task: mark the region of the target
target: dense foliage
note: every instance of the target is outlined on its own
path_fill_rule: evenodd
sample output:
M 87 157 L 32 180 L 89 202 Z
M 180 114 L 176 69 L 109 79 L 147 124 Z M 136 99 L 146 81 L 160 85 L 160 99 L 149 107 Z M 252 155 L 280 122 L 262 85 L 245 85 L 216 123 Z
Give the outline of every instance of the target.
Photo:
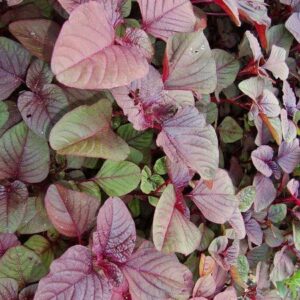
M 300 0 L 58 0 L 8 0 L 0 5 L 0 300 L 68 300 L 161 300 L 165 299 L 222 300 L 248 299 L 255 300 L 300 299 L 300 198 L 298 177 L 300 173 L 299 121 L 300 117 Z

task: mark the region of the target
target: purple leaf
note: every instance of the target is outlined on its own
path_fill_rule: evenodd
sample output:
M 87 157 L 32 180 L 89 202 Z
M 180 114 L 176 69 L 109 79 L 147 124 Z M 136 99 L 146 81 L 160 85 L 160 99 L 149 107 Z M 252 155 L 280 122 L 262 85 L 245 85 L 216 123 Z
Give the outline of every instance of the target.
M 174 185 L 168 185 L 161 196 L 155 210 L 155 213 L 153 219 L 153 238 L 154 244 L 157 250 L 167 253 L 172 253 L 176 252 L 188 255 L 194 251 L 199 246 L 201 237 L 200 231 L 177 207 L 177 195 L 173 186 Z M 185 200 L 181 199 L 179 200 L 183 201 Z
M 187 0 L 165 0 L 161 3 L 157 2 L 151 2 L 151 0 L 138 0 L 139 5 L 141 10 L 143 21 L 143 29 L 155 37 L 160 38 L 167 41 L 168 37 L 172 36 L 175 32 L 192 32 L 196 23 L 196 17 L 195 17 L 191 3 Z
M 172 183 L 178 191 L 179 190 L 180 190 L 187 186 L 189 182 L 192 178 L 194 176 L 194 172 L 189 169 L 185 164 L 181 163 L 173 162 L 169 159 L 167 157 L 166 163 L 169 177 Z
M 0 299 L 14 300 L 18 300 L 18 283 L 15 279 L 9 278 L 0 278 Z
M 143 130 L 153 126 L 156 123 L 161 123 L 162 119 L 165 115 L 166 109 L 165 110 L 166 103 L 163 96 L 163 83 L 160 74 L 154 67 L 150 66 L 148 74 L 143 78 L 132 82 L 130 85 L 112 89 L 112 93 L 118 104 L 123 110 L 125 115 L 127 115 L 129 120 L 133 125 L 136 130 Z
M 37 92 L 41 90 L 45 84 L 49 84 L 52 82 L 53 76 L 54 76 L 49 67 L 46 63 L 38 59 L 35 59 L 31 64 L 27 72 L 26 81 L 27 86 L 34 92 Z
M 56 23 L 50 20 L 44 19 L 33 19 L 31 20 L 21 20 L 14 22 L 9 25 L 9 30 L 16 39 L 20 41 L 27 50 L 33 55 L 39 58 L 48 62 L 51 60 L 54 45 L 57 38 L 60 30 L 60 26 Z
M 177 34 L 168 40 L 166 48 L 166 59 L 164 65 L 163 75 L 166 89 L 173 90 L 190 90 L 199 92 L 203 94 L 208 94 L 214 91 L 217 83 L 216 66 L 212 53 L 207 40 L 203 32 L 196 32 L 192 33 L 187 33 Z
M 53 262 L 50 267 L 50 271 L 47 276 L 46 276 L 40 280 L 37 291 L 33 300 L 46 299 L 51 299 L 55 298 L 64 300 L 69 299 L 79 299 L 102 300 L 111 300 L 111 290 L 106 278 L 102 276 L 94 270 L 93 266 L 92 255 L 89 249 L 85 247 L 77 245 L 68 249 L 61 257 Z
M 11 233 L 0 233 L 0 259 L 9 248 L 14 247 L 20 245 L 20 243 L 16 235 Z
M 286 80 L 288 77 L 289 73 L 289 69 L 285 61 L 287 55 L 286 54 L 286 50 L 283 48 L 273 45 L 271 51 L 270 57 L 262 67 L 272 72 L 272 73 L 276 79 L 279 78 L 282 80 Z
M 21 292 L 19 294 L 19 299 L 17 300 L 29 300 L 33 299 L 37 289 L 38 285 L 39 284 L 32 284 L 28 286 L 21 290 Z
M 285 141 L 279 146 L 277 162 L 283 170 L 285 172 L 289 174 L 293 172 L 293 171 L 300 162 L 300 152 L 299 141 L 300 140 L 296 139 L 295 140 L 289 143 L 285 142 Z
M 300 183 L 299 181 L 295 179 L 292 179 L 288 182 L 287 187 L 287 188 L 291 195 L 296 196 L 294 197 L 298 197 Z
M 255 186 L 256 192 L 255 198 L 254 201 L 254 208 L 255 212 L 259 212 L 266 208 L 272 203 L 276 196 L 277 192 L 271 179 L 261 174 L 257 174 L 254 178 L 253 185 Z
M 275 96 L 272 92 L 267 89 L 264 89 L 262 95 L 260 95 L 258 99 L 254 102 L 251 108 L 249 116 L 252 120 L 258 117 L 259 112 L 263 113 L 267 116 L 271 118 L 276 117 L 280 114 L 280 108 L 278 99 Z
M 238 200 L 235 194 L 235 190 L 231 180 L 227 172 L 223 170 L 219 169 L 213 181 L 213 185 L 211 189 L 208 188 L 204 181 L 205 180 L 200 180 L 194 189 L 191 194 L 192 199 L 196 205 L 200 210 L 206 219 L 210 221 L 218 224 L 222 224 L 230 220 L 234 212 L 238 205 Z
M 282 108 L 281 113 L 281 122 L 283 138 L 285 141 L 289 143 L 296 139 L 297 135 L 297 128 L 294 122 L 288 119 L 288 115 L 286 110 Z
M 240 46 L 240 51 L 239 53 L 240 57 L 247 55 L 250 55 L 249 49 L 251 51 L 251 55 L 253 56 L 254 61 L 255 61 L 259 62 L 260 60 L 263 56 L 261 48 L 257 39 L 248 29 L 245 33 L 244 39 L 241 45 Z M 247 41 L 248 43 L 245 42 Z M 250 49 L 249 48 L 250 45 Z
M 274 152 L 272 148 L 269 146 L 261 145 L 263 146 L 259 146 L 256 150 L 252 151 L 251 156 L 252 161 L 257 170 L 267 177 L 271 176 L 273 172 L 271 164 L 273 159 Z
M 70 18 L 64 24 L 55 45 L 51 62 L 52 70 L 58 81 L 68 86 L 84 89 L 107 89 L 128 84 L 134 80 L 141 78 L 146 75 L 149 69 L 146 58 L 141 56 L 136 49 L 114 44 L 115 38 L 114 28 L 107 19 L 104 9 L 103 3 L 92 1 L 81 5 L 71 13 Z M 112 63 L 107 64 L 107 60 L 111 60 Z M 82 45 L 85 45 L 83 52 Z
M 127 46 L 128 48 L 132 48 L 133 50 L 137 50 L 140 54 L 141 56 L 146 57 L 148 61 L 151 61 L 151 59 L 154 54 L 154 49 L 153 47 L 150 39 L 146 32 L 138 28 L 126 28 L 126 30 L 124 36 L 120 39 L 118 39 L 119 44 L 123 46 Z
M 153 300 L 157 299 L 180 298 L 187 299 L 191 293 L 192 285 L 193 287 L 192 275 L 188 268 L 178 262 L 176 255 L 167 255 L 157 251 L 150 242 L 145 241 L 131 257 L 122 270 L 128 282 L 132 300 L 137 300 L 146 299 Z
M 9 97 L 22 83 L 24 81 L 27 69 L 30 62 L 31 56 L 27 50 L 23 48 L 20 44 L 13 41 L 4 37 L 0 37 L 0 62 L 1 66 L 0 73 L 0 100 L 3 100 Z
M 225 236 L 219 236 L 212 241 L 208 249 L 209 253 L 217 263 L 220 266 L 224 269 L 227 270 L 229 270 L 230 266 L 224 261 L 224 255 L 228 245 L 228 238 Z
M 219 158 L 218 143 L 215 131 L 211 125 L 207 125 L 206 126 L 204 116 L 194 107 L 189 106 L 179 110 L 174 116 L 166 121 L 162 125 L 162 130 L 157 138 L 157 145 L 161 146 L 171 161 L 181 163 L 198 172 L 203 179 L 209 180 L 214 178 L 215 173 L 218 166 Z
M 0 139 L 0 179 L 18 179 L 30 183 L 42 182 L 47 176 L 49 171 L 49 160 L 50 162 L 48 144 L 42 139 L 31 132 L 26 125 L 22 122 L 9 129 Z
M 21 223 L 23 218 L 25 214 L 26 206 L 26 201 L 28 197 L 28 192 L 25 184 L 19 181 L 14 181 L 12 184 L 5 186 L 0 185 L 0 232 L 8 232 L 12 233 L 15 232 Z
M 274 283 L 278 281 L 281 281 L 289 277 L 294 273 L 294 269 L 295 267 L 293 262 L 289 256 L 285 253 L 286 247 L 284 247 L 274 255 L 274 267 L 271 273 L 270 274 L 270 278 Z
M 68 106 L 68 102 L 66 97 L 61 88 L 53 84 L 45 84 L 42 89 L 35 93 L 28 91 L 21 93 L 18 99 L 18 107 L 24 120 L 28 127 L 38 135 L 45 138 L 49 136 L 50 131 L 53 127 L 56 122 L 64 111 Z
M 230 224 L 233 228 L 236 234 L 236 238 L 239 239 L 244 239 L 246 235 L 246 233 L 245 224 L 241 213 L 239 209 L 237 208 L 236 208 L 230 220 L 229 221 Z
M 298 105 L 296 103 L 296 98 L 295 94 L 288 81 L 284 81 L 283 84 L 283 102 L 285 107 L 287 111 L 289 116 L 293 116 L 295 112 L 299 109 Z
M 90 2 L 90 0 L 58 0 L 58 1 L 63 8 L 69 13 L 70 13 L 79 6 L 84 3 Z M 103 1 L 101 0 L 98 2 Z
M 212 275 L 209 274 L 209 275 L 204 276 L 199 278 L 196 283 L 193 292 L 193 297 L 197 299 L 196 297 L 211 297 L 215 292 L 216 288 L 216 284 L 214 279 Z
M 125 263 L 130 257 L 135 246 L 136 234 L 135 225 L 131 216 L 126 206 L 120 198 L 114 197 L 116 198 L 109 198 L 101 208 L 97 218 L 97 229 L 93 236 L 93 251 L 99 261 L 104 257 L 113 262 L 120 263 Z
M 245 223 L 246 232 L 249 240 L 251 242 L 258 246 L 262 244 L 263 234 L 263 233 L 259 224 L 255 219 L 251 219 Z
M 225 291 L 220 293 L 214 297 L 214 300 L 236 300 L 237 298 L 237 294 L 235 290 L 231 285 L 230 287 L 228 287 Z
M 293 35 L 298 42 L 299 44 L 300 42 L 300 29 L 299 31 L 300 25 L 300 12 L 294 12 L 288 19 L 285 25 L 286 27 Z
M 82 234 L 89 229 L 90 229 L 96 218 L 97 209 L 100 205 L 99 200 L 86 194 L 68 189 L 61 185 L 57 184 L 52 184 L 48 189 L 45 198 L 45 205 L 49 218 L 57 230 L 61 233 L 72 238 L 76 236 L 80 239 Z

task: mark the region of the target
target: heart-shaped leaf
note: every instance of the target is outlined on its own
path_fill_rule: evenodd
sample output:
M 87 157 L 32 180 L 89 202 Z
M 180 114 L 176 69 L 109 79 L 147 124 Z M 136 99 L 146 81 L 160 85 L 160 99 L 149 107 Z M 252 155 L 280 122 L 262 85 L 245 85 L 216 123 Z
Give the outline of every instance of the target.
M 129 193 L 137 187 L 141 179 L 141 172 L 139 167 L 133 163 L 128 161 L 118 162 L 107 160 L 99 171 L 94 179 L 106 193 L 110 196 L 121 196 Z
M 11 40 L 1 36 L 0 41 L 0 66 L 1 64 L 0 73 L 0 100 L 7 99 L 12 93 L 16 89 L 21 85 L 25 78 L 26 72 L 30 62 L 31 56 L 28 51 L 19 44 Z
M 194 107 L 190 106 L 179 110 L 172 118 L 165 121 L 162 125 L 162 130 L 159 134 L 157 140 L 157 145 L 162 147 L 171 161 L 181 163 L 196 171 L 205 179 L 209 180 L 213 178 L 217 169 L 219 160 L 218 142 L 215 131 L 211 125 L 206 125 L 204 116 Z
M 88 248 L 78 245 L 68 249 L 61 257 L 53 262 L 50 268 L 50 273 L 39 282 L 38 288 L 34 298 L 36 300 L 49 298 L 49 296 L 64 299 L 73 299 L 107 300 L 111 300 L 111 292 L 109 284 L 105 277 L 94 271 L 93 265 L 92 254 Z
M 212 222 L 219 224 L 222 224 L 230 220 L 234 212 L 238 205 L 238 200 L 235 194 L 234 187 L 230 178 L 227 172 L 221 169 L 216 172 L 216 175 L 212 182 L 213 184 L 211 189 L 208 188 L 203 179 L 200 180 L 192 192 L 191 197 L 194 202 L 206 218 Z
M 47 177 L 49 170 L 49 150 L 47 142 L 30 131 L 23 121 L 10 129 L 1 137 L 0 142 L 0 179 L 18 179 L 30 183 L 40 182 Z
M 270 177 L 273 173 L 272 165 L 274 153 L 273 149 L 270 146 L 264 145 L 259 146 L 256 150 L 252 151 L 251 156 L 252 161 L 257 170 L 267 177 Z
M 131 257 L 123 268 L 123 272 L 129 284 L 129 290 L 132 300 L 149 299 L 156 299 L 181 298 L 185 299 L 189 297 L 192 287 L 192 275 L 188 268 L 178 262 L 178 260 L 175 255 L 167 255 L 157 251 L 151 243 L 146 240 Z
M 278 163 L 283 170 L 285 172 L 289 174 L 293 172 L 293 171 L 300 162 L 300 150 L 299 141 L 300 140 L 296 139 L 295 140 L 289 143 L 285 142 L 285 141 L 281 143 L 280 147 L 279 145 L 277 164 Z
M 26 201 L 28 197 L 28 192 L 25 184 L 19 181 L 16 181 L 11 184 L 6 186 L 0 186 L 0 232 L 7 232 L 11 233 L 15 232 L 21 223 L 23 218 L 25 214 L 26 206 Z
M 124 160 L 128 155 L 130 150 L 126 143 L 111 130 L 111 121 L 112 107 L 110 101 L 106 99 L 103 99 L 98 102 L 90 106 L 84 105 L 79 107 L 64 115 L 55 125 L 51 131 L 49 140 L 52 148 L 62 155 L 72 155 L 90 157 L 98 157 L 115 160 Z
M 44 19 L 33 19 L 31 20 L 22 20 L 14 22 L 9 25 L 9 29 L 12 34 L 16 37 L 31 54 L 43 60 L 47 61 L 51 60 L 52 53 L 55 42 L 58 36 L 60 30 L 60 26 L 56 23 L 50 20 Z
M 55 45 L 51 63 L 52 69 L 58 81 L 68 86 L 84 89 L 106 89 L 126 85 L 133 81 L 146 75 L 149 69 L 147 60 L 139 54 L 138 50 L 114 44 L 115 36 L 114 28 L 107 18 L 104 6 L 102 2 L 91 1 L 81 5 L 71 13 L 70 18 L 64 24 Z M 106 63 L 109 59 L 112 63 Z M 83 52 L 82 45 L 85 45 Z
M 185 216 L 176 207 L 177 197 L 173 185 L 168 185 L 160 198 L 155 210 L 153 221 L 153 241 L 155 246 L 158 251 L 162 251 L 168 253 L 178 252 L 187 255 L 193 252 L 200 245 L 201 234 L 199 229 Z
M 68 189 L 59 184 L 53 184 L 48 189 L 45 198 L 45 204 L 48 215 L 55 228 L 61 233 L 67 236 L 72 237 L 76 236 L 80 239 L 82 234 L 89 229 L 95 220 L 97 211 L 101 203 L 97 199 L 86 194 Z
M 119 263 L 125 263 L 131 255 L 135 246 L 136 234 L 135 225 L 131 216 L 126 206 L 120 198 L 109 198 L 101 208 L 97 218 L 97 229 L 93 236 L 93 251 L 100 260 L 104 257 L 112 262 Z
M 158 1 L 151 2 L 151 0 L 138 0 L 139 5 L 141 10 L 143 21 L 143 29 L 154 36 L 162 39 L 166 41 L 172 35 L 177 32 L 192 32 L 196 24 L 196 18 L 194 14 L 192 6 L 190 1 L 184 0 L 166 0 L 162 3 L 156 2 Z
M 208 94 L 214 91 L 217 83 L 216 66 L 212 53 L 207 40 L 203 32 L 195 32 L 193 33 L 188 33 L 176 34 L 168 40 L 166 48 L 166 56 L 167 60 L 165 60 L 163 74 L 166 89 L 175 90 L 191 90 L 196 91 L 202 94 Z

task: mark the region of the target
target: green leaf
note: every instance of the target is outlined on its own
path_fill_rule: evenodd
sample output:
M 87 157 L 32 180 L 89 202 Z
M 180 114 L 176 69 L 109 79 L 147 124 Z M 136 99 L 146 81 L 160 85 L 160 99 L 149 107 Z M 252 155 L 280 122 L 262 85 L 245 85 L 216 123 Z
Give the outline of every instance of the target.
M 134 190 L 138 185 L 141 179 L 141 172 L 138 166 L 131 162 L 126 161 L 118 162 L 108 160 L 104 162 L 102 167 L 94 179 L 94 181 L 98 183 L 103 190 L 110 196 L 122 196 Z
M 254 186 L 247 186 L 238 192 L 237 196 L 239 200 L 239 208 L 241 212 L 246 212 L 250 208 L 254 201 L 256 193 L 256 190 Z
M 150 196 L 148 196 L 148 200 L 150 204 L 154 207 L 156 207 L 158 203 L 159 199 L 158 197 Z
M 275 204 L 277 205 L 272 205 L 269 209 L 268 214 L 268 218 L 271 222 L 276 223 L 280 223 L 286 216 L 287 212 L 287 208 L 286 204 Z
M 153 137 L 153 133 L 151 130 L 143 131 L 138 131 L 133 128 L 132 124 L 128 123 L 119 127 L 117 132 L 121 138 L 122 137 L 128 144 L 128 145 L 138 150 L 143 150 L 150 147 L 152 143 Z
M 139 199 L 135 198 L 131 200 L 128 204 L 128 206 L 131 212 L 133 217 L 135 218 L 139 216 L 141 212 L 140 201 Z
M 23 287 L 27 284 L 37 281 L 45 275 L 46 275 L 47 271 L 41 260 L 37 254 L 33 251 L 23 246 L 18 246 L 9 249 L 3 256 L 0 261 L 0 278 L 8 277 L 14 279 L 19 283 L 19 287 Z
M 300 251 L 300 222 L 295 220 L 294 220 L 292 224 L 293 231 L 293 235 L 295 248 L 299 251 Z
M 293 37 L 291 33 L 287 30 L 284 24 L 279 24 L 269 28 L 267 32 L 267 39 L 268 43 L 267 52 L 270 53 L 272 46 L 275 45 L 281 47 L 285 49 L 287 53 L 289 53 L 291 46 L 293 42 Z
M 154 172 L 160 175 L 164 175 L 167 174 L 168 170 L 167 169 L 166 162 L 166 158 L 165 156 L 161 158 L 160 158 L 157 160 L 156 161 L 153 168 Z
M 1 103 L 0 101 L 0 128 L 2 128 L 2 127 L 7 121 L 9 117 L 9 113 L 7 104 L 6 103 L 2 101 Z
M 24 243 L 24 247 L 25 246 L 31 250 L 33 250 L 41 259 L 47 270 L 54 259 L 54 254 L 51 243 L 45 238 L 43 236 L 39 235 L 33 235 Z
M 218 98 L 219 93 L 224 89 L 231 85 L 234 81 L 236 78 L 239 71 L 240 65 L 239 61 L 231 54 L 223 50 L 219 49 L 212 49 L 212 54 L 214 58 L 216 63 L 217 77 L 217 86 L 215 92 L 215 93 Z
M 32 183 L 42 182 L 47 176 L 49 172 L 50 155 L 48 145 L 46 141 L 36 135 L 26 126 L 24 122 L 22 122 L 7 130 L 0 139 L 0 180 L 5 179 L 18 179 L 25 182 Z
M 125 141 L 114 133 L 111 128 L 111 120 L 112 108 L 111 103 L 108 99 L 103 99 L 91 106 L 83 105 L 76 108 L 62 117 L 55 125 L 51 131 L 50 136 L 50 144 L 52 148 L 62 155 L 71 155 L 109 159 L 116 160 L 125 160 L 129 153 L 129 148 Z
M 201 233 L 202 239 L 201 237 L 200 245 L 198 248 L 199 251 L 203 251 L 207 249 L 214 238 L 215 237 L 215 233 L 208 227 L 203 223 L 201 223 L 199 227 L 199 229 Z
M 25 215 L 19 228 L 18 231 L 21 234 L 32 234 L 46 231 L 52 228 L 52 224 L 48 218 L 44 203 L 42 196 L 39 196 L 35 197 L 29 197 L 27 201 L 27 207 L 25 213 Z
M 141 189 L 143 193 L 148 194 L 155 190 L 164 183 L 164 180 L 160 175 L 156 174 L 152 175 L 152 173 L 149 167 L 147 166 L 145 166 L 142 171 L 141 174 Z
M 232 118 L 228 116 L 227 116 L 222 122 L 218 128 L 220 135 L 221 140 L 225 143 L 233 143 L 243 138 L 243 130 L 236 121 Z
M 297 270 L 294 274 L 294 275 L 284 281 L 287 286 L 288 286 L 292 293 L 294 299 L 296 300 L 297 296 L 298 294 L 299 296 L 300 288 L 300 270 Z

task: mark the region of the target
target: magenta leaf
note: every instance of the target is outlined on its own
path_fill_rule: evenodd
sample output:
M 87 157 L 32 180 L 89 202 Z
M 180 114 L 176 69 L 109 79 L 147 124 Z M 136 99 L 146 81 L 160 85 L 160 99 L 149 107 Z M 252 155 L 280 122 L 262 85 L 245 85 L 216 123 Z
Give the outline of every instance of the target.
M 22 83 L 24 81 L 27 69 L 30 62 L 31 56 L 27 50 L 23 48 L 20 44 L 13 41 L 4 37 L 0 37 L 0 66 L 1 64 L 0 73 L 0 100 L 7 99 Z
M 18 300 L 18 283 L 15 279 L 9 278 L 0 278 L 0 299 L 14 300 Z
M 166 89 L 173 90 L 190 90 L 199 92 L 203 94 L 208 94 L 214 91 L 217 83 L 216 64 L 207 40 L 203 32 L 195 32 L 193 33 L 188 33 L 176 34 L 168 40 L 166 48 L 166 58 L 164 64 L 164 70 L 163 70 L 165 85 Z
M 295 140 L 289 143 L 288 143 L 284 141 L 279 147 L 277 162 L 283 170 L 285 172 L 289 174 L 293 172 L 293 171 L 300 162 L 300 150 L 299 141 L 300 140 L 296 139 Z
M 254 201 L 254 211 L 259 212 L 266 208 L 272 203 L 276 196 L 276 190 L 273 183 L 271 179 L 261 174 L 257 174 L 254 178 L 253 185 L 255 186 L 256 192 L 255 198 Z
M 68 102 L 66 97 L 61 88 L 53 84 L 45 84 L 39 91 L 35 93 L 28 91 L 21 93 L 18 99 L 18 107 L 24 120 L 28 127 L 38 135 L 45 138 L 49 136 L 51 130 L 64 111 L 68 106 Z
M 298 197 L 300 183 L 299 181 L 295 179 L 292 179 L 288 182 L 287 187 L 287 188 L 290 194 L 296 197 Z
M 26 81 L 27 86 L 34 92 L 37 92 L 41 90 L 45 84 L 49 84 L 52 82 L 53 76 L 54 76 L 49 67 L 46 63 L 40 60 L 36 59 L 31 64 L 27 72 Z
M 199 246 L 201 237 L 200 231 L 177 207 L 178 197 L 180 201 L 185 201 L 179 198 L 181 195 L 177 196 L 173 185 L 168 185 L 161 196 L 155 210 L 155 213 L 153 219 L 153 241 L 155 246 L 158 251 L 162 251 L 166 253 L 172 253 L 177 252 L 188 255 L 194 251 Z
M 256 150 L 252 151 L 251 156 L 252 161 L 257 170 L 263 174 L 264 176 L 269 177 L 273 174 L 272 165 L 274 152 L 272 148 L 270 146 L 262 145 L 263 146 L 259 146 Z
M 172 35 L 177 32 L 193 32 L 196 22 L 196 17 L 195 17 L 191 3 L 187 0 L 164 0 L 163 2 L 147 0 L 138 0 L 139 5 L 141 10 L 143 21 L 143 29 L 154 36 L 162 39 L 166 41 Z
M 11 233 L 0 233 L 0 259 L 9 248 L 14 247 L 20 245 L 20 243 L 16 235 Z
M 100 205 L 99 200 L 87 194 L 71 190 L 59 184 L 52 184 L 48 189 L 45 198 L 45 206 L 49 217 L 52 223 L 59 232 L 70 237 L 77 237 L 80 239 L 82 234 L 86 231 L 91 228 L 96 218 L 97 209 L 98 209 Z
M 49 154 L 49 147 L 45 140 L 37 136 L 31 131 L 30 131 L 23 121 L 8 130 L 0 139 L 0 179 L 18 179 L 30 183 L 42 182 L 47 176 L 49 171 L 49 163 L 50 159 Z
M 128 282 L 132 300 L 149 299 L 149 300 L 175 298 L 179 298 L 187 299 L 190 295 L 193 283 L 192 282 L 192 275 L 188 268 L 178 262 L 176 255 L 167 255 L 157 251 L 151 243 L 146 240 L 131 257 L 122 270 Z
M 214 178 L 219 160 L 218 143 L 215 131 L 211 125 L 206 125 L 204 116 L 194 107 L 189 106 L 179 110 L 173 117 L 165 121 L 162 125 L 162 129 L 157 138 L 157 145 L 162 147 L 170 160 L 174 162 L 181 163 L 185 165 L 193 170 L 198 172 L 203 179 L 209 180 Z
M 23 218 L 25 214 L 28 195 L 28 191 L 25 184 L 19 181 L 14 181 L 13 183 L 5 186 L 0 185 L 0 232 L 7 232 L 12 233 L 16 231 L 21 223 Z
M 237 294 L 234 288 L 234 287 L 231 286 L 229 287 L 224 291 L 218 294 L 214 297 L 214 300 L 233 300 L 237 299 Z
M 238 200 L 235 194 L 234 187 L 230 178 L 227 172 L 223 170 L 219 169 L 217 172 L 215 177 L 212 182 L 213 184 L 211 189 L 207 187 L 206 183 L 202 179 L 198 182 L 191 194 L 191 197 L 195 204 L 200 210 L 206 219 L 210 221 L 218 224 L 222 224 L 230 220 L 234 212 L 238 205 Z
M 46 276 L 40 280 L 37 291 L 34 298 L 35 300 L 44 299 L 55 299 L 55 298 L 64 300 L 71 299 L 109 300 L 111 299 L 111 289 L 107 281 L 107 279 L 95 271 L 93 267 L 93 260 L 92 255 L 89 249 L 85 247 L 77 245 L 68 249 L 61 257 L 53 262 L 50 267 L 50 271 L 47 276 Z
M 51 62 L 52 70 L 56 76 L 57 80 L 68 86 L 84 89 L 106 89 L 129 84 L 129 83 L 146 75 L 149 69 L 146 58 L 141 56 L 138 50 L 114 44 L 115 38 L 114 28 L 107 19 L 102 3 L 92 1 L 81 5 L 71 13 L 69 20 L 65 22 L 55 45 Z M 85 45 L 84 52 L 81 45 Z M 106 63 L 109 59 L 113 63 Z M 66 56 L 70 57 L 67 60 Z
M 97 229 L 93 236 L 93 251 L 99 260 L 101 260 L 103 256 L 113 262 L 120 263 L 125 263 L 131 255 L 135 246 L 136 234 L 135 225 L 131 216 L 126 206 L 120 198 L 109 198 L 101 208 L 97 218 Z

